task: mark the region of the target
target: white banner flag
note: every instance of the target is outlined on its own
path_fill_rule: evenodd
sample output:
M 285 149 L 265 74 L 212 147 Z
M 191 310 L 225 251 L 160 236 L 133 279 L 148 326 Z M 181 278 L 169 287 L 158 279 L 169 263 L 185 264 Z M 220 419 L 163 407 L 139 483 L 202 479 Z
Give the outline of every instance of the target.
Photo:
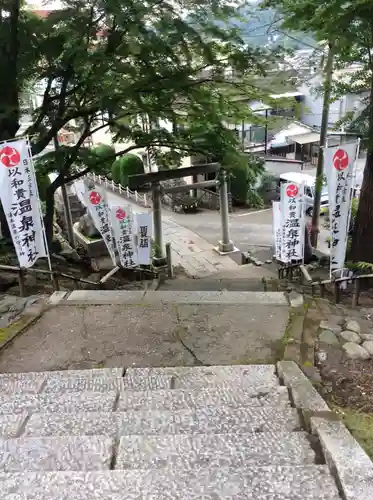
M 38 258 L 48 256 L 44 240 L 44 232 L 41 209 L 33 163 L 29 145 L 27 139 L 20 139 L 0 144 L 0 197 L 17 255 L 20 267 L 28 268 L 34 265 Z
M 274 241 L 275 257 L 277 261 L 281 261 L 282 236 L 281 215 L 281 202 L 273 202 L 272 207 L 272 211 L 273 233 Z
M 280 200 L 282 233 L 281 244 L 281 262 L 287 263 L 303 261 L 304 255 L 304 193 L 304 184 L 298 184 L 290 182 L 282 183 L 281 190 L 281 202 Z
M 349 215 L 350 211 L 352 196 L 353 176 L 354 166 L 356 158 L 358 145 L 357 143 L 351 143 L 325 149 L 324 158 L 325 171 L 327 179 L 329 199 L 330 225 L 331 231 L 331 257 L 330 259 L 331 271 L 344 268 L 348 234 Z
M 134 239 L 134 222 L 132 210 L 131 206 L 111 206 L 111 220 L 117 249 L 122 267 L 129 268 L 137 265 L 137 251 Z
M 152 227 L 152 213 L 137 213 L 135 219 L 136 217 L 136 234 L 138 257 L 138 263 L 141 265 L 151 265 L 151 249 Z
M 96 228 L 100 233 L 107 247 L 109 254 L 112 259 L 114 265 L 116 265 L 115 251 L 113 233 L 110 218 L 110 213 L 104 190 L 97 187 L 89 188 L 85 191 L 84 195 L 85 204 L 92 218 Z

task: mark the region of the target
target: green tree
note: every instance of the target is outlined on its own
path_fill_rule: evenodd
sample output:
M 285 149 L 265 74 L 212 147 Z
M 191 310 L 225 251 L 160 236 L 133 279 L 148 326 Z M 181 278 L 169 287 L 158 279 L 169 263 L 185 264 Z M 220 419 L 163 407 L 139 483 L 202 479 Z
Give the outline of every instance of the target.
M 197 0 L 178 0 L 170 2 L 156 0 L 117 2 L 113 0 L 101 1 L 66 0 L 63 8 L 42 19 L 27 14 L 17 1 L 7 0 L 6 30 L 7 36 L 2 38 L 2 46 L 11 42 L 6 51 L 0 51 L 1 67 L 5 69 L 11 61 L 12 71 L 7 70 L 7 92 L 1 95 L 1 106 L 0 139 L 13 137 L 18 128 L 20 109 L 20 91 L 26 87 L 31 76 L 36 83 L 41 83 L 42 104 L 34 111 L 32 124 L 26 132 L 32 139 L 32 154 L 40 154 L 62 128 L 74 132 L 75 140 L 71 146 L 62 145 L 57 151 L 45 154 L 39 162 L 45 173 L 56 170 L 58 175 L 47 190 L 45 224 L 49 243 L 53 237 L 54 191 L 63 184 L 83 176 L 89 171 L 102 172 L 103 164 L 85 144 L 94 133 L 105 129 L 112 134 L 113 141 L 129 144 L 118 156 L 139 148 L 148 148 L 154 158 L 166 154 L 176 166 L 183 155 L 198 154 L 209 156 L 218 151 L 237 155 L 237 141 L 232 131 L 221 123 L 250 122 L 251 113 L 249 108 L 240 104 L 237 97 L 244 95 L 248 98 L 265 99 L 268 93 L 254 83 L 256 76 L 265 74 L 264 68 L 274 60 L 271 54 L 246 46 L 235 28 L 219 27 L 216 21 L 235 17 L 235 10 L 220 0 L 210 0 L 202 3 Z M 145 117 L 152 127 L 142 127 L 140 117 Z M 164 123 L 174 123 L 172 133 Z M 22 47 L 32 55 L 28 58 L 24 56 Z M 185 20 L 185 9 L 193 13 Z M 228 71 L 234 71 L 235 77 L 228 76 Z
M 373 57 L 373 5 L 372 0 L 360 0 L 356 2 L 345 2 L 341 0 L 301 0 L 295 3 L 288 0 L 275 1 L 277 7 L 282 11 L 286 27 L 312 32 L 318 40 L 332 40 L 335 47 L 335 65 L 337 69 L 353 68 L 353 71 L 346 72 L 345 77 L 333 82 L 333 98 L 350 93 L 359 95 L 363 92 L 368 92 L 365 101 L 366 107 L 358 117 L 349 115 L 346 118 L 356 132 L 364 133 L 363 144 L 367 150 L 366 162 L 362 187 L 352 240 L 351 255 L 354 261 L 373 262 L 373 233 L 371 229 L 373 225 Z M 275 0 L 269 0 L 266 4 L 271 4 Z

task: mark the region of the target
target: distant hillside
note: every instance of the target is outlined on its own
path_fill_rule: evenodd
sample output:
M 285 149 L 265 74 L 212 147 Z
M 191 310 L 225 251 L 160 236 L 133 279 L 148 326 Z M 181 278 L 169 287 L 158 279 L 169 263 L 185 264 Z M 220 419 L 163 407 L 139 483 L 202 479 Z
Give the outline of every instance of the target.
M 240 29 L 242 38 L 249 44 L 261 47 L 269 45 L 275 46 L 279 45 L 294 49 L 304 49 L 309 44 L 315 46 L 316 42 L 310 36 L 300 33 L 289 32 L 289 37 L 286 33 L 277 31 L 280 27 L 280 23 L 278 22 L 279 16 L 275 9 L 261 9 L 253 4 L 250 8 L 246 7 L 242 9 L 240 13 L 247 21 L 230 20 L 232 21 L 227 23 Z

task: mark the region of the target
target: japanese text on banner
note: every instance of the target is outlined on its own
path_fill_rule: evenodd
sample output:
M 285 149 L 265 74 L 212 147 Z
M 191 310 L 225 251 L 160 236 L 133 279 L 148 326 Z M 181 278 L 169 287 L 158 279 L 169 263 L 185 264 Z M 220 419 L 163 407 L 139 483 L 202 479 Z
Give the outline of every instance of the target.
M 151 265 L 151 249 L 152 227 L 152 214 L 148 213 L 140 213 L 136 215 L 136 235 L 137 241 L 138 263 L 141 265 Z
M 110 221 L 109 209 L 103 189 L 96 187 L 93 189 L 88 189 L 84 194 L 85 203 L 90 214 L 97 229 L 100 233 L 107 247 L 109 254 L 112 259 L 114 265 L 116 265 L 115 249 L 114 244 L 114 240 L 112 228 Z
M 34 265 L 38 258 L 48 256 L 45 245 L 41 211 L 33 163 L 28 142 L 25 138 L 5 143 L 0 145 L 0 197 L 7 220 L 17 255 L 20 267 L 28 268 Z
M 125 206 L 121 207 L 117 206 L 111 206 L 111 220 L 118 253 L 121 265 L 126 268 L 137 266 L 137 251 L 134 239 L 134 223 L 132 210 L 130 206 Z
M 331 247 L 331 271 L 342 269 L 344 266 L 347 244 L 349 219 L 352 197 L 353 177 L 353 173 L 357 150 L 357 143 L 352 143 L 326 149 L 324 156 L 326 174 L 328 186 L 330 213 Z
M 304 256 L 304 209 L 303 205 L 304 197 L 304 184 L 299 185 L 291 182 L 281 184 L 281 217 L 282 233 L 281 260 L 284 263 L 288 263 L 302 261 Z

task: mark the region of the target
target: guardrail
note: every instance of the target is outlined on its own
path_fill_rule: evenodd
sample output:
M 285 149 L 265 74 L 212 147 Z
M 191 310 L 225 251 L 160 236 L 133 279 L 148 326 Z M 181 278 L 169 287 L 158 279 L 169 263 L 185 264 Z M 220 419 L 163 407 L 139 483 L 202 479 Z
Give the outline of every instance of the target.
M 152 207 L 151 199 L 149 195 L 140 193 L 137 191 L 132 191 L 128 188 L 116 183 L 112 180 L 110 180 L 106 177 L 93 173 L 86 176 L 91 179 L 96 183 L 103 185 L 105 188 L 117 193 L 122 196 L 134 201 L 136 203 L 145 207 Z

